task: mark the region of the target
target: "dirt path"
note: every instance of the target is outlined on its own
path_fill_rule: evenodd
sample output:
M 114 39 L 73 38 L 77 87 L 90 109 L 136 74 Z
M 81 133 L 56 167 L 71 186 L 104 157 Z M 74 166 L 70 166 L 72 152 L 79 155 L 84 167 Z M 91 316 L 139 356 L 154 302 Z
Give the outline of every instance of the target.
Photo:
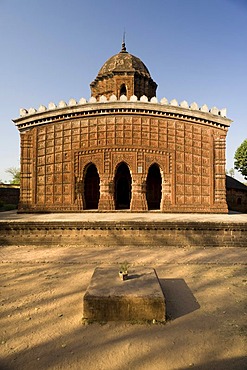
M 28 246 L 24 247 L 11 246 L 0 248 L 1 266 L 1 297 L 0 368 L 5 370 L 74 369 L 98 370 L 142 369 L 146 370 L 195 369 L 243 369 L 247 367 L 246 321 L 247 317 L 246 296 L 246 269 L 247 257 L 245 248 L 209 248 L 205 249 L 191 248 L 133 248 L 129 247 L 109 248 L 82 248 L 62 246 L 45 248 Z M 148 265 L 156 268 L 167 302 L 167 312 L 169 320 L 165 325 L 129 323 L 114 323 L 82 325 L 82 298 L 95 267 L 101 265 L 113 265 L 126 259 L 134 265 Z

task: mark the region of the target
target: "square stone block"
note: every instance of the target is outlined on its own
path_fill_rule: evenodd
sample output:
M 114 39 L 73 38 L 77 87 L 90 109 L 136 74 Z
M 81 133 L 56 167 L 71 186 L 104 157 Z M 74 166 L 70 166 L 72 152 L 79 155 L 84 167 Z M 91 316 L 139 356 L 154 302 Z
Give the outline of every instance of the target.
M 153 268 L 137 267 L 129 270 L 128 280 L 122 281 L 118 275 L 118 267 L 97 267 L 94 272 L 91 281 L 83 298 L 83 318 L 96 321 L 122 321 L 137 320 L 139 321 L 154 320 L 161 322 L 165 322 L 165 298 L 160 285 L 156 272 Z

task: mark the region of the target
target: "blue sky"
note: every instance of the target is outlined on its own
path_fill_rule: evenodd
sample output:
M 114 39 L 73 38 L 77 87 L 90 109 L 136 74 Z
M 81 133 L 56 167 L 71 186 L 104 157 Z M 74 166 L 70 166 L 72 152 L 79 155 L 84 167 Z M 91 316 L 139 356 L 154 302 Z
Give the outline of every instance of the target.
M 89 100 L 91 83 L 106 60 L 120 51 L 123 32 L 125 28 L 127 51 L 138 57 L 145 63 L 158 86 L 157 95 L 158 99 L 165 97 L 170 101 L 175 98 L 179 101 L 197 102 L 199 106 L 206 104 L 210 107 L 227 108 L 227 115 L 233 122 L 227 136 L 227 169 L 233 167 L 234 152 L 247 136 L 247 0 L 113 0 L 0 0 L 0 155 L 0 179 L 7 182 L 11 177 L 4 172 L 8 167 L 19 167 L 19 134 L 11 119 L 19 117 L 19 108 L 37 108 L 42 104 L 47 106 L 50 101 L 57 103 L 61 100 L 67 101 L 71 98 L 78 100 L 83 97 Z M 236 172 L 234 177 L 244 179 Z

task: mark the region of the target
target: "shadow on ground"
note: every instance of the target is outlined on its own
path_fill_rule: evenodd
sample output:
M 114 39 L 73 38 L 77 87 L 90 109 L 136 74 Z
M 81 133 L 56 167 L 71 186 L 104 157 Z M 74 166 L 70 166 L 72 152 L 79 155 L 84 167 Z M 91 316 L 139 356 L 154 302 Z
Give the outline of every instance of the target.
M 234 358 L 209 362 L 208 362 L 204 364 L 193 366 L 193 363 L 191 366 L 184 368 L 180 368 L 180 370 L 192 370 L 190 369 L 199 370 L 227 370 L 225 369 L 234 370 L 243 370 L 247 368 L 247 357 L 242 357 Z
M 166 298 L 167 312 L 170 319 L 165 325 L 155 325 L 123 323 L 114 323 L 82 325 L 82 298 L 96 266 L 101 266 L 102 255 L 96 249 L 93 259 L 86 255 L 85 249 L 81 249 L 81 256 L 75 255 L 76 262 L 72 263 L 68 253 L 61 257 L 61 249 L 56 249 L 57 259 L 50 262 L 52 249 L 47 248 L 43 253 L 43 262 L 28 259 L 11 263 L 11 255 L 1 265 L 1 273 L 0 277 L 1 295 L 0 301 L 1 309 L 0 354 L 0 370 L 77 370 L 81 369 L 94 370 L 118 370 L 122 368 L 137 370 L 186 370 L 191 368 L 201 370 L 216 369 L 223 370 L 242 370 L 246 368 L 247 362 L 244 356 L 246 352 L 246 308 L 243 291 L 246 286 L 246 275 L 245 266 L 241 265 L 192 264 L 180 263 L 154 265 Z M 106 248 L 104 254 L 108 265 L 117 265 L 116 255 Z M 160 262 L 161 257 L 166 251 L 156 248 L 156 261 Z M 154 251 L 150 250 L 145 259 L 147 266 L 153 259 Z M 125 261 L 124 248 L 121 256 Z M 16 250 L 21 254 L 21 248 Z
M 201 307 L 200 306 L 190 289 L 184 280 L 185 279 L 159 279 L 165 298 L 166 302 L 166 310 L 167 318 L 171 320 L 175 320 L 177 318 L 181 317 L 197 310 Z

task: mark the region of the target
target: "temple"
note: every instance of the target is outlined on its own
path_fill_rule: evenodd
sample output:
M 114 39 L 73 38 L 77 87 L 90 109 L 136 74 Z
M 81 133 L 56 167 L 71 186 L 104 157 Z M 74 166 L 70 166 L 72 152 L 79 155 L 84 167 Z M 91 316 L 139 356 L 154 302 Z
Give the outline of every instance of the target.
M 47 108 L 42 104 L 37 110 L 33 108 L 20 110 L 20 117 L 13 120 L 20 132 L 21 152 L 21 194 L 19 208 L 19 212 L 81 212 L 90 210 L 107 211 L 130 211 L 135 212 L 148 211 L 173 212 L 228 213 L 226 198 L 225 173 L 225 146 L 227 132 L 231 122 L 226 116 L 226 110 L 214 107 L 210 109 L 205 104 L 200 108 L 195 102 L 188 104 L 185 100 L 179 104 L 175 99 L 169 102 L 165 97 L 159 102 L 156 96 L 157 85 L 152 79 L 148 69 L 140 59 L 127 52 L 124 41 L 120 52 L 106 61 L 91 84 L 91 97 L 88 102 L 83 98 L 78 102 L 73 98 L 67 103 L 61 100 L 57 105 L 50 103 Z

